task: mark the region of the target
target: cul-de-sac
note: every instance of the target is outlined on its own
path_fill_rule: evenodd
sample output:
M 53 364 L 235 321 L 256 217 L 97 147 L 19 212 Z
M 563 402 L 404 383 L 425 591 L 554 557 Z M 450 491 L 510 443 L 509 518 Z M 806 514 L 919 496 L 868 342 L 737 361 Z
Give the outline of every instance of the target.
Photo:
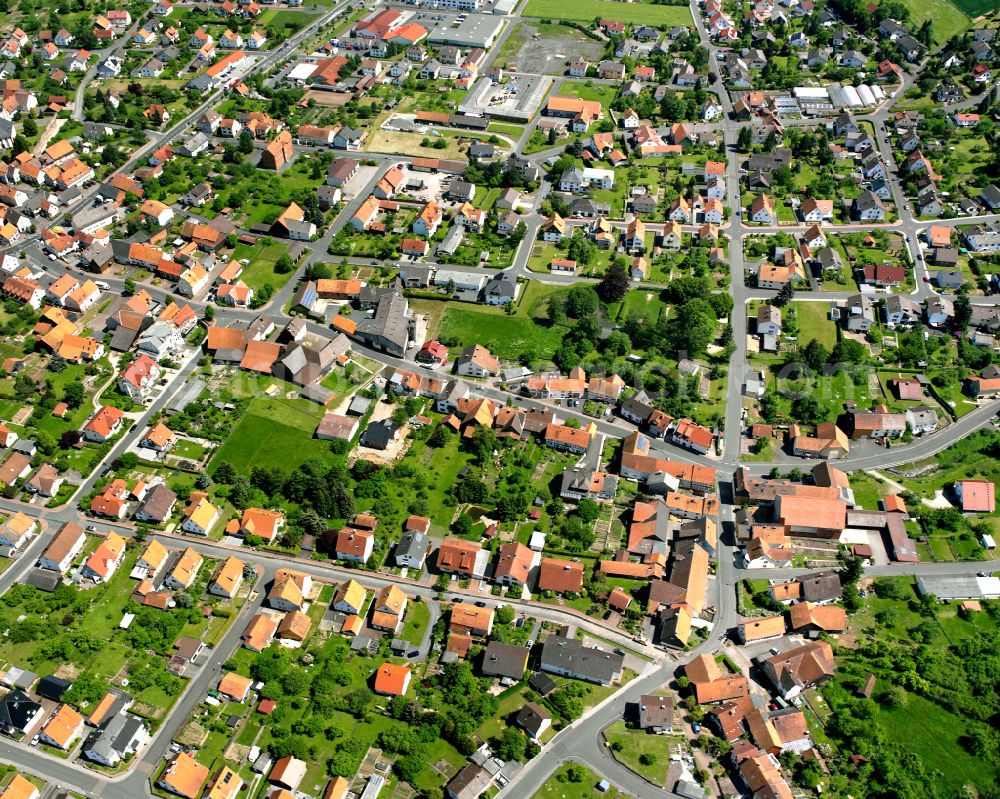
M 1000 799 L 1000 214 L 1000 5 L 994 0 L 0 0 L 0 799 Z

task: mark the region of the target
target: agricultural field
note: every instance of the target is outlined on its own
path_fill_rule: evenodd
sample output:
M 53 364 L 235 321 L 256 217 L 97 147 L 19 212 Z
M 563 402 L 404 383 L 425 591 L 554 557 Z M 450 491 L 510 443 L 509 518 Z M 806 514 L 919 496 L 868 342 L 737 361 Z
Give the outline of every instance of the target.
M 624 21 L 631 24 L 668 25 L 692 25 L 691 14 L 687 6 L 667 6 L 644 3 L 606 3 L 599 0 L 529 0 L 522 11 L 522 16 L 546 19 L 576 20 L 589 22 L 596 17 Z
M 996 6 L 989 0 L 902 0 L 902 4 L 909 10 L 911 26 L 915 29 L 919 28 L 927 19 L 932 21 L 933 40 L 936 46 L 941 46 L 951 38 L 964 32 L 971 25 L 971 19 L 993 10 Z

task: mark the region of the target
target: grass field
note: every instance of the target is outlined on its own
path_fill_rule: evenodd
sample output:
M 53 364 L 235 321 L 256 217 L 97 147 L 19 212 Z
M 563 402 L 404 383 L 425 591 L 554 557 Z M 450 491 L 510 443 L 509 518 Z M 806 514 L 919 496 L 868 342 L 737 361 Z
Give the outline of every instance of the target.
M 600 102 L 604 106 L 609 106 L 617 93 L 615 87 L 602 84 L 594 84 L 588 81 L 568 81 L 561 86 L 558 93 L 563 96 L 577 97 L 583 100 Z
M 902 0 L 904 6 L 909 9 L 911 26 L 914 31 L 928 18 L 932 21 L 933 38 L 936 45 L 940 45 L 968 28 L 970 24 L 970 16 L 977 16 L 990 10 L 994 5 L 988 0 L 958 0 L 954 3 L 950 0 Z
M 799 339 L 803 344 L 807 343 L 812 339 L 816 339 L 828 350 L 832 350 L 836 343 L 837 337 L 835 323 L 828 318 L 829 308 L 828 303 L 818 302 L 797 301 L 790 304 L 795 308 L 799 326 Z
M 274 265 L 281 254 L 287 250 L 287 245 L 282 242 L 274 242 L 267 246 L 257 244 L 250 246 L 243 244 L 237 245 L 233 255 L 235 260 L 246 259 L 250 261 L 245 266 L 239 279 L 255 290 L 259 290 L 263 285 L 269 283 L 276 291 L 289 279 L 294 272 L 279 274 L 274 269 Z
M 600 779 L 595 773 L 581 765 L 564 764 L 543 785 L 532 799 L 592 799 L 598 797 L 603 797 L 607 799 L 616 799 L 619 795 L 618 790 L 614 787 L 603 793 L 598 790 L 596 786 Z M 575 783 L 568 780 L 567 773 L 570 768 L 578 768 L 583 770 L 584 778 L 581 782 Z
M 954 0 L 954 5 L 974 19 L 981 16 L 987 15 L 996 8 L 996 4 L 990 0 Z
M 867 724 L 881 726 L 887 738 L 898 743 L 921 761 L 934 778 L 942 796 L 953 796 L 965 792 L 970 785 L 980 788 L 994 784 L 1000 770 L 994 762 L 971 755 L 962 739 L 968 733 L 968 721 L 949 707 L 947 701 L 933 702 L 915 691 L 907 690 L 905 704 L 896 706 L 885 701 L 885 691 L 892 682 L 880 664 L 866 659 L 859 651 L 845 650 L 838 652 L 838 675 L 823 691 L 832 706 L 840 706 L 845 691 L 850 692 L 871 673 L 876 673 L 879 679 L 870 705 L 874 712 Z M 912 630 L 928 621 L 911 604 L 910 597 L 916 595 L 912 579 L 901 577 L 893 580 L 907 588 L 900 599 L 882 598 L 873 592 L 861 610 L 851 616 L 851 632 L 864 637 L 872 635 L 891 645 L 908 645 L 912 640 Z M 936 617 L 938 630 L 927 646 L 933 658 L 935 648 L 944 648 L 987 630 L 995 630 L 998 622 L 989 614 L 980 612 L 963 619 L 959 614 L 957 603 L 940 605 Z
M 599 0 L 529 0 L 522 12 L 523 16 L 547 19 L 559 19 L 589 21 L 597 17 L 604 19 L 619 20 L 635 24 L 664 25 L 692 25 L 692 16 L 687 6 L 665 6 L 642 3 L 606 2 Z
M 630 291 L 620 303 L 608 305 L 608 317 L 619 322 L 629 319 L 632 315 L 642 315 L 651 323 L 656 321 L 667 306 L 660 297 L 659 292 L 635 289 Z
M 465 467 L 471 458 L 470 452 L 461 448 L 457 438 L 443 447 L 437 448 L 427 447 L 425 441 L 415 441 L 403 460 L 427 470 L 429 484 L 444 487 L 451 486 L 456 482 L 458 473 Z M 432 528 L 434 533 L 444 534 L 450 526 L 455 511 L 454 506 L 445 503 L 442 490 L 429 493 L 427 515 L 432 521 Z M 406 625 L 411 622 L 408 615 Z M 404 636 L 408 635 L 404 629 Z
M 364 149 L 373 152 L 393 153 L 440 158 L 462 158 L 468 142 L 459 142 L 459 136 L 478 139 L 487 137 L 474 136 L 466 132 L 450 131 L 442 131 L 446 146 L 441 149 L 420 146 L 424 139 L 437 139 L 438 137 L 398 131 L 377 130 L 371 134 L 365 144 Z
M 549 357 L 559 348 L 566 330 L 560 327 L 546 327 L 524 318 L 496 315 L 450 306 L 443 315 L 439 331 L 439 338 L 460 341 L 460 348 L 473 343 L 480 343 L 501 359 L 515 359 L 529 348 L 542 357 Z
M 491 133 L 495 133 L 511 137 L 516 140 L 523 134 L 523 127 L 517 125 L 498 122 L 490 122 L 487 130 Z
M 621 750 L 614 752 L 614 757 L 628 768 L 654 784 L 665 785 L 669 763 L 668 740 L 663 737 L 627 729 L 624 722 L 616 722 L 604 732 L 605 739 L 613 746 L 621 743 Z M 651 755 L 654 759 L 650 765 L 643 765 L 639 759 L 642 755 Z
M 293 469 L 309 458 L 317 457 L 329 460 L 332 455 L 329 442 L 314 439 L 313 434 L 323 414 L 323 409 L 305 400 L 290 400 L 282 398 L 263 398 L 254 400 L 223 446 L 218 449 L 214 461 L 215 465 L 226 460 L 239 472 L 249 471 L 253 466 Z
M 290 27 L 297 31 L 306 26 L 317 16 L 317 14 L 294 10 L 286 10 L 270 9 L 263 12 L 259 18 L 260 25 L 269 25 L 276 28 Z
M 966 784 L 989 785 L 996 776 L 998 769 L 985 760 L 974 757 L 958 741 L 966 733 L 966 723 L 961 717 L 915 693 L 909 692 L 906 706 L 901 708 L 878 707 L 877 717 L 892 739 L 903 744 L 905 748 L 923 761 L 927 768 L 935 772 L 941 786 L 957 795 Z
M 539 357 L 550 357 L 560 345 L 566 331 L 565 327 L 550 325 L 537 317 L 543 315 L 545 302 L 553 294 L 564 292 L 569 289 L 544 285 L 536 281 L 529 281 L 522 289 L 522 296 L 514 316 L 507 316 L 502 309 L 482 306 L 463 307 L 455 303 L 446 304 L 437 329 L 438 338 L 458 341 L 460 348 L 472 343 L 480 343 L 500 358 L 513 360 L 530 348 Z

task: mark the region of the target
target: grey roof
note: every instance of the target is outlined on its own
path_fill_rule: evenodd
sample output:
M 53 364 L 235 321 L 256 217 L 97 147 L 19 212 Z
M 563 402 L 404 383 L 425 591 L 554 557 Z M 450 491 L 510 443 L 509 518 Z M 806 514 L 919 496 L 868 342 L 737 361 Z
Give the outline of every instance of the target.
M 818 602 L 839 598 L 843 592 L 839 575 L 833 571 L 825 571 L 803 577 L 799 579 L 803 599 L 807 601 Z
M 58 572 L 39 568 L 35 568 L 28 572 L 23 581 L 25 584 L 30 585 L 40 590 L 52 593 L 60 585 L 63 576 Z
M 182 392 L 176 395 L 170 404 L 169 410 L 176 412 L 182 411 L 192 402 L 197 399 L 206 386 L 205 382 L 200 378 L 196 378 L 185 386 Z
M 109 762 L 113 762 L 131 751 L 131 745 L 137 734 L 144 725 L 140 719 L 121 713 L 114 714 L 103 728 L 95 732 L 85 744 L 83 750 L 85 754 L 94 753 Z
M 426 557 L 430 548 L 430 541 L 427 535 L 418 531 L 411 530 L 404 533 L 396 547 L 395 552 L 395 557 L 398 562 L 401 557 L 406 557 L 418 560 L 423 561 Z
M 528 702 L 521 708 L 516 717 L 516 723 L 533 737 L 537 737 L 541 729 L 544 722 L 551 720 L 551 715 L 539 704 L 532 702 Z
M 401 350 L 405 350 L 409 335 L 410 318 L 406 299 L 400 295 L 395 293 L 380 298 L 373 318 L 365 320 L 358 325 L 358 334 L 367 338 L 381 338 L 393 344 Z
M 509 274 L 505 271 L 495 276 L 488 281 L 484 290 L 485 297 L 499 297 L 507 302 L 512 301 L 516 296 L 516 280 L 511 278 Z
M 461 770 L 455 776 L 446 786 L 446 791 L 448 795 L 457 799 L 476 799 L 489 788 L 492 783 L 493 779 L 489 772 L 484 768 L 474 763 L 470 762 Z
M 429 286 L 431 273 L 431 267 L 423 264 L 413 264 L 406 263 L 400 264 L 399 271 L 400 278 L 405 282 L 415 283 L 418 287 Z
M 332 399 L 335 393 L 330 390 L 317 383 L 303 387 L 300 391 L 300 396 L 306 399 L 322 405 L 327 405 Z
M 16 666 L 11 666 L 7 671 L 5 675 L 5 682 L 15 688 L 29 689 L 38 678 L 37 674 L 29 670 Z
M 937 413 L 934 408 L 927 406 L 918 406 L 907 409 L 906 415 L 912 417 L 915 426 L 919 426 L 927 424 L 936 424 L 938 419 Z
M 139 508 L 141 512 L 160 522 L 165 521 L 178 497 L 165 483 L 157 483 L 150 489 Z
M 369 424 L 362 435 L 361 444 L 364 446 L 376 449 L 384 449 L 394 440 L 397 430 L 396 426 L 390 420 L 386 419 L 379 422 Z
M 606 684 L 611 682 L 621 674 L 624 657 L 615 653 L 597 650 L 583 645 L 580 641 L 559 636 L 551 636 L 544 642 L 541 659 L 541 667 L 547 671 L 570 673 L 580 678 Z
M 993 184 L 990 184 L 981 190 L 980 197 L 988 204 L 992 207 L 1000 206 L 1000 188 Z
M 538 671 L 529 678 L 529 686 L 542 696 L 546 696 L 556 689 L 557 685 L 549 676 Z
M 970 575 L 929 575 L 917 577 L 917 590 L 922 595 L 931 594 L 942 600 L 976 599 L 997 598 L 997 594 L 992 586 L 989 578 L 981 578 Z
M 350 402 L 347 412 L 349 414 L 362 416 L 366 413 L 372 402 L 370 398 L 360 395 L 355 395 Z
M 483 655 L 482 671 L 485 676 L 507 678 L 520 681 L 523 677 L 529 650 L 522 646 L 503 643 L 499 641 L 489 641 Z

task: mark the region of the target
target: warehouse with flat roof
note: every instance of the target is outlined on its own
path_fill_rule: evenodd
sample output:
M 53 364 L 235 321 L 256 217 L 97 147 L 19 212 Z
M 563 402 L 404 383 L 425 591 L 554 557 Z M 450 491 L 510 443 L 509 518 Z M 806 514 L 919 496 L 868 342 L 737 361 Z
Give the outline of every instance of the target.
M 468 13 L 454 15 L 436 15 L 442 18 L 427 39 L 428 43 L 435 45 L 453 45 L 459 47 L 481 48 L 486 49 L 492 46 L 500 34 L 504 24 L 503 20 L 500 16 Z
M 473 115 L 522 123 L 527 123 L 537 114 L 552 83 L 552 78 L 548 76 L 522 73 L 512 77 L 503 83 L 496 83 L 487 77 L 482 77 L 477 80 L 460 104 L 458 109 L 461 114 Z

